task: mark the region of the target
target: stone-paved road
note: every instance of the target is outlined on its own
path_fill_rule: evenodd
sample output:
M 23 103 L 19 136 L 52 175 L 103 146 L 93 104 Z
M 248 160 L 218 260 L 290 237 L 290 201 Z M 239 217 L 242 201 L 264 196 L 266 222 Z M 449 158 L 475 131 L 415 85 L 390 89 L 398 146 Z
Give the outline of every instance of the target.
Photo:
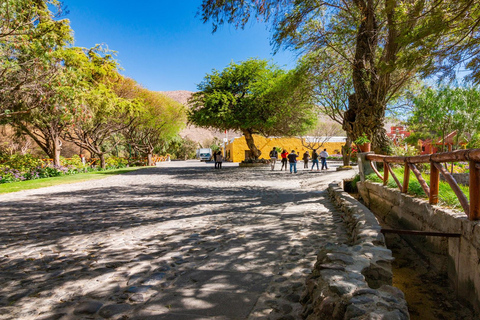
M 325 186 L 333 180 L 352 176 L 354 172 L 311 172 L 300 169 L 297 175 L 265 168 L 245 169 L 225 162 L 223 170 L 215 170 L 211 164 L 188 161 L 166 163 L 156 168 L 149 168 L 100 180 L 15 193 L 0 196 L 0 319 L 219 319 L 297 319 L 300 308 L 299 299 L 307 276 L 311 271 L 318 249 L 327 242 L 340 243 L 347 240 L 339 215 L 327 198 Z

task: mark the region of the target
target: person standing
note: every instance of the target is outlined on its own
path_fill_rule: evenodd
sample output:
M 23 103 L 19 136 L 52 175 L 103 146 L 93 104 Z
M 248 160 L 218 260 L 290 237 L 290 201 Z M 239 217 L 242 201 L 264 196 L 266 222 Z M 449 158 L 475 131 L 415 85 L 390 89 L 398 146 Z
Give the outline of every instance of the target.
M 218 151 L 216 157 L 217 168 L 220 169 L 222 168 L 223 156 L 221 151 Z
M 307 151 L 303 154 L 304 168 L 304 169 L 308 169 L 308 163 L 310 156 L 309 151 Z
M 312 172 L 315 165 L 317 166 L 317 171 L 319 171 L 319 163 L 318 156 L 319 156 L 315 148 L 312 153 L 312 166 L 311 170 Z
M 287 169 L 287 157 L 289 153 L 284 149 L 283 150 L 281 154 L 282 161 L 281 159 L 282 164 L 281 171 L 282 171 L 285 166 L 285 172 Z
M 329 155 L 326 150 L 325 148 L 322 152 L 320 152 L 321 163 L 322 165 L 321 170 L 328 170 L 327 159 L 327 158 Z
M 270 150 L 271 169 L 273 172 L 276 162 L 276 161 L 278 157 L 278 153 L 275 147 L 274 146 L 271 152 Z
M 297 159 L 298 155 L 295 152 L 295 150 L 291 150 L 293 151 L 288 155 L 288 160 L 290 164 L 290 172 L 291 174 L 293 170 L 295 172 L 293 173 L 297 173 L 297 169 L 296 165 L 297 163 Z

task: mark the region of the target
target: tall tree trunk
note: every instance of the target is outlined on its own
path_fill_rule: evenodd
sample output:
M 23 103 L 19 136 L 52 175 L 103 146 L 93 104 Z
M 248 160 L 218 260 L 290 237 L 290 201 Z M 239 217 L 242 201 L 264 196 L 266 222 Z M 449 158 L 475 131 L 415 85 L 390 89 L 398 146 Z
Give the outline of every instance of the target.
M 147 153 L 147 166 L 154 166 L 152 158 L 153 158 L 153 156 L 152 152 L 148 152 L 150 153 Z
M 254 138 L 253 140 L 252 132 L 248 130 L 243 130 L 243 133 L 245 137 L 247 145 L 251 152 L 255 160 L 259 158 L 261 154 L 261 152 L 256 146 L 254 143 Z
M 105 155 L 104 153 L 100 153 L 99 155 L 98 153 L 100 160 L 101 168 L 104 169 L 106 169 L 106 164 Z
M 375 16 L 375 6 L 373 0 L 356 0 L 355 3 L 359 9 L 363 17 L 357 33 L 355 57 L 353 67 L 352 78 L 355 91 L 349 98 L 349 107 L 345 114 L 343 125 L 343 129 L 347 132 L 348 137 L 354 141 L 364 133 L 372 141 L 374 152 L 384 154 L 389 152 L 390 144 L 383 126 L 385 117 L 386 105 L 386 97 L 390 80 L 390 75 L 387 70 L 385 74 L 379 74 L 376 64 L 376 59 L 378 43 L 378 23 Z M 396 46 L 394 42 L 395 36 L 395 32 L 389 33 L 389 47 L 384 50 L 388 51 L 383 62 L 389 63 L 395 60 L 395 54 Z
M 342 152 L 343 164 L 344 166 L 348 166 L 350 165 L 351 153 L 351 148 L 352 140 L 348 137 L 347 136 L 346 142 L 344 146 L 342 146 Z
M 62 144 L 59 138 L 57 137 L 55 137 L 53 143 L 53 155 L 54 165 L 59 166 L 61 165 L 60 158 L 61 150 L 61 146 Z

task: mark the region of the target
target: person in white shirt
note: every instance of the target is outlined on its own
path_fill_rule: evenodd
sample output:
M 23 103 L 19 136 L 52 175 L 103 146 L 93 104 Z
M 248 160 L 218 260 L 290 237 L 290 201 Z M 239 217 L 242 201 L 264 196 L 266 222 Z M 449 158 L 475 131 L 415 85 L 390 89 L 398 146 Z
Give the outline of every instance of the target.
M 327 158 L 329 155 L 326 150 L 325 148 L 324 150 L 320 152 L 321 164 L 321 170 L 328 170 L 327 159 Z

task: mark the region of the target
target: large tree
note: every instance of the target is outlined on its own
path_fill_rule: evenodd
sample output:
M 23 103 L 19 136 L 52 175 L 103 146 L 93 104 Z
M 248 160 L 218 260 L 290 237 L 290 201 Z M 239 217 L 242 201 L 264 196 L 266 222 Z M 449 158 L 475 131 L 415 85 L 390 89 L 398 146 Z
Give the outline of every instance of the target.
M 54 62 L 58 60 L 56 51 L 72 39 L 68 21 L 56 19 L 62 14 L 61 2 L 54 0 L 3 0 L 0 6 L 0 119 L 10 118 L 14 116 L 27 113 L 33 109 L 41 106 L 41 101 L 48 92 L 50 85 L 58 75 L 59 65 Z
M 221 71 L 215 70 L 204 79 L 198 86 L 199 91 L 194 94 L 189 102 L 192 107 L 189 111 L 188 116 L 189 121 L 199 126 L 215 128 L 222 130 L 236 130 L 242 132 L 253 157 L 257 160 L 261 153 L 254 141 L 253 134 L 272 135 L 294 135 L 302 133 L 315 124 L 316 120 L 311 92 L 312 86 L 305 74 L 305 70 L 301 69 L 286 72 L 264 60 L 251 59 L 240 63 L 232 63 Z
M 365 133 L 370 137 L 377 152 L 387 152 L 389 144 L 383 126 L 387 104 L 419 71 L 426 75 L 436 71 L 437 57 L 444 55 L 452 47 L 468 38 L 461 35 L 460 30 L 464 28 L 463 19 L 478 23 L 480 8 L 474 1 L 460 1 L 456 2 L 440 0 L 424 1 L 381 0 L 313 1 L 274 0 L 203 0 L 201 11 L 204 22 L 212 20 L 215 31 L 218 26 L 226 22 L 243 28 L 252 17 L 271 21 L 274 31 L 273 41 L 278 47 L 284 45 L 310 52 L 329 47 L 350 64 L 352 71 L 351 77 L 354 90 L 349 97 L 348 109 L 345 114 L 343 126 L 349 136 L 353 140 Z M 473 24 L 469 33 L 479 29 Z M 457 45 L 456 48 L 461 51 L 462 47 Z
M 80 147 L 88 150 L 92 154 L 98 156 L 102 168 L 106 168 L 106 161 L 105 156 L 115 148 L 121 141 L 115 138 L 117 134 L 130 125 L 133 117 L 137 114 L 138 104 L 134 101 L 120 96 L 115 92 L 116 84 L 123 79 L 118 73 L 118 65 L 108 50 L 97 46 L 90 49 L 72 48 L 70 58 L 67 63 L 68 67 L 73 69 L 78 77 L 77 96 L 76 105 L 79 115 L 75 118 L 75 122 L 63 136 L 65 140 L 73 142 Z
M 186 120 L 184 107 L 179 103 L 159 93 L 140 88 L 136 97 L 135 97 L 139 106 L 139 111 L 134 117 L 129 125 L 122 131 L 128 143 L 135 151 L 147 156 L 147 165 L 151 166 L 154 165 L 152 158 L 155 148 L 159 147 L 163 147 L 178 134 L 180 130 L 184 127 Z

